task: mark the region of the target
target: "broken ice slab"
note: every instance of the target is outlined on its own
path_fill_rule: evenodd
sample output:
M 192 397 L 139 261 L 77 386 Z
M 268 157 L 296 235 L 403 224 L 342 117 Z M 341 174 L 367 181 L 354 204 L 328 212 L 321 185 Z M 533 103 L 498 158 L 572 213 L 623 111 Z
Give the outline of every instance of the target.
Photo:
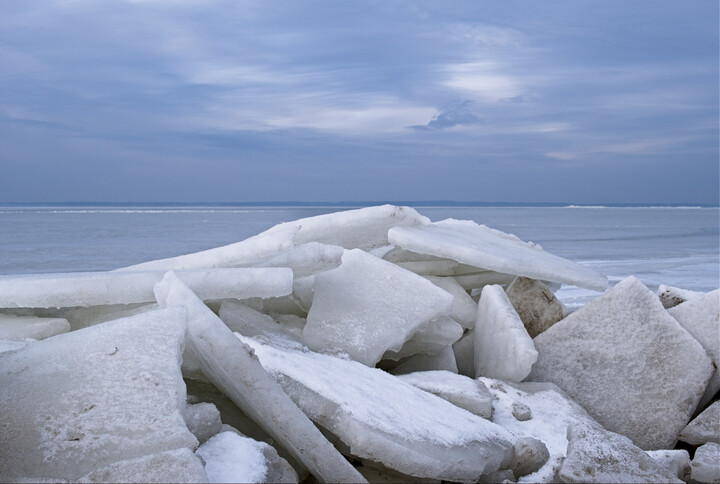
M 303 341 L 310 349 L 317 350 L 346 352 L 351 358 L 373 367 L 387 350 L 398 351 L 407 340 L 420 329 L 434 319 L 450 313 L 452 307 L 453 297 L 424 278 L 364 252 L 356 249 L 344 252 L 341 267 L 315 275 L 314 298 L 303 333 Z
M 423 276 L 437 286 L 451 294 L 454 298 L 450 315 L 453 319 L 462 325 L 465 329 L 472 329 L 475 324 L 477 316 L 477 304 L 470 296 L 464 288 L 459 284 L 455 278 L 449 277 Z
M 666 309 L 669 309 L 704 294 L 704 293 L 661 284 L 658 288 L 657 293 L 659 298 Z
M 267 233 L 285 230 L 289 227 L 295 227 L 299 225 L 300 229 L 294 237 L 295 244 L 301 244 L 309 242 L 319 242 L 325 244 L 342 246 L 347 249 L 359 248 L 364 250 L 368 250 L 388 245 L 387 233 L 390 228 L 397 226 L 413 226 L 430 223 L 429 219 L 421 215 L 412 208 L 389 205 L 382 205 L 315 216 L 284 223 L 269 229 Z
M 186 311 L 182 308 L 170 308 L 110 322 L 32 343 L 21 349 L 0 355 L 0 406 L 2 410 L 0 480 L 5 482 L 21 476 L 43 476 L 75 480 L 99 468 L 116 462 L 183 447 L 193 449 L 199 444 L 187 428 L 182 415 L 185 405 L 185 386 L 179 371 L 186 330 Z
M 695 445 L 700 445 L 709 442 L 714 442 L 720 444 L 720 401 L 716 401 L 699 415 L 692 420 L 681 432 L 679 436 L 679 440 Z
M 475 375 L 520 382 L 530 373 L 532 366 L 538 358 L 538 354 L 528 333 L 502 287 L 495 285 L 484 286 L 478 306 L 477 319 L 474 331 L 475 336 L 474 349 Z
M 171 482 L 176 483 L 207 483 L 208 479 L 202 462 L 189 448 L 179 448 L 172 450 L 156 453 L 132 459 L 123 460 L 98 468 L 79 478 L 76 482 L 81 483 L 130 483 L 134 482 L 157 483 Z
M 283 227 L 273 229 L 236 243 L 199 252 L 174 257 L 150 261 L 117 269 L 115 272 L 161 271 L 240 267 L 252 266 L 275 256 L 280 252 L 294 247 L 293 237 L 299 229 L 298 225 L 287 224 Z
M 492 418 L 492 397 L 488 389 L 481 381 L 446 371 L 421 371 L 397 376 L 402 380 L 424 391 L 428 392 L 446 400 L 461 408 L 465 409 L 476 415 L 488 419 Z
M 340 246 L 323 244 L 316 242 L 309 242 L 297 246 L 291 249 L 281 252 L 267 260 L 258 263 L 256 267 L 288 267 L 292 269 L 295 278 L 303 277 L 334 268 L 340 265 L 344 249 Z
M 539 356 L 529 376 L 530 381 L 553 381 L 580 404 L 601 424 L 609 430 L 623 434 L 644 450 L 673 448 L 679 433 L 689 420 L 713 371 L 712 363 L 702 347 L 662 306 L 658 298 L 636 278 L 628 277 L 609 291 L 549 328 L 533 340 Z
M 581 287 L 601 291 L 607 287 L 606 277 L 586 267 L 543 251 L 539 246 L 522 241 L 514 235 L 504 233 L 473 222 L 449 219 L 440 222 L 414 227 L 395 227 L 389 230 L 388 238 L 391 243 L 410 251 L 427 254 L 443 258 L 449 258 L 465 264 L 498 272 L 575 285 Z
M 543 282 L 523 277 L 517 277 L 506 289 L 507 296 L 518 314 L 531 338 L 533 338 L 555 323 L 565 318 L 569 313 L 565 306 L 557 299 L 552 291 Z
M 13 276 L 0 276 L 0 308 L 16 308 L 21 307 L 40 308 L 109 305 L 118 304 L 144 303 L 154 301 L 153 286 L 163 278 L 164 272 L 154 271 L 144 272 L 105 272 L 71 273 Z M 239 269 L 219 269 L 184 271 L 178 272 L 178 277 L 195 291 L 203 299 L 224 299 L 228 298 L 243 299 L 253 297 L 268 297 L 286 295 L 292 291 L 292 271 L 287 268 L 243 268 Z
M 423 354 L 416 354 L 400 361 L 401 362 L 390 372 L 395 375 L 405 374 L 420 371 L 426 371 L 441 370 L 453 373 L 458 373 L 458 369 L 453 350 L 450 344 L 436 353 L 431 355 Z
M 382 463 L 387 467 L 412 476 L 463 482 L 476 482 L 480 475 L 495 471 L 508 455 L 512 442 L 511 434 L 488 421 L 426 392 L 420 390 L 381 370 L 367 367 L 359 363 L 309 351 L 275 347 L 238 335 L 239 339 L 252 346 L 264 367 L 276 377 L 285 390 L 312 419 L 344 442 L 355 457 Z
M 463 334 L 463 327 L 453 319 L 447 316 L 444 316 L 432 321 L 417 332 L 406 342 L 398 352 L 388 351 L 383 355 L 383 359 L 399 360 L 403 358 L 417 354 L 433 355 L 459 340 Z
M 162 307 L 175 306 L 186 306 L 188 313 L 187 346 L 186 352 L 196 360 L 205 376 L 292 455 L 298 461 L 304 465 L 320 480 L 328 482 L 363 482 L 362 477 L 337 451 L 287 395 L 273 377 L 265 371 L 253 353 L 252 349 L 235 338 L 229 328 L 173 273 L 169 272 L 155 288 L 157 300 Z
M 22 340 L 28 338 L 39 340 L 64 333 L 70 330 L 70 325 L 66 319 L 60 318 L 19 317 L 17 316 L 0 314 L 0 339 Z
M 255 310 L 246 305 L 233 301 L 225 301 L 221 303 L 219 314 L 220 319 L 234 332 L 238 332 L 246 336 L 252 336 L 279 337 L 286 340 L 288 339 L 299 342 L 302 335 L 302 327 L 281 324 L 270 316 Z

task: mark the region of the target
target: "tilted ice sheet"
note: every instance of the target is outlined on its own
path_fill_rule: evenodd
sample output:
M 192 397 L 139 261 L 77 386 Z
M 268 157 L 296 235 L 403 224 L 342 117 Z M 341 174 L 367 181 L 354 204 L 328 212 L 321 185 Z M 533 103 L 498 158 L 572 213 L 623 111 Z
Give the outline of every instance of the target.
M 307 351 L 269 346 L 237 334 L 239 339 L 253 347 L 263 366 L 278 378 L 284 389 L 313 420 L 334 434 L 350 448 L 350 452 L 357 457 L 379 462 L 388 467 L 413 476 L 475 483 L 481 474 L 496 471 L 512 444 L 512 438 L 505 430 L 489 422 L 426 392 L 420 390 L 381 370 L 367 367 L 357 362 Z
M 0 308 L 32 307 L 37 308 L 89 306 L 154 302 L 153 286 L 161 280 L 165 272 L 159 271 L 146 271 L 144 272 L 114 272 L 72 273 L 0 277 Z M 292 291 L 292 271 L 287 268 L 231 268 L 221 269 L 182 271 L 178 272 L 177 276 L 203 299 L 213 299 L 267 297 L 287 295 Z
M 315 275 L 314 298 L 303 333 L 303 341 L 312 350 L 344 351 L 354 359 L 373 367 L 387 350 L 398 351 L 409 338 L 430 321 L 451 312 L 453 297 L 424 278 L 357 249 L 344 252 L 341 267 Z
M 444 221 L 416 227 L 393 227 L 388 234 L 388 238 L 391 243 L 408 250 L 451 259 L 473 266 L 498 272 L 519 275 L 537 279 L 564 283 L 601 291 L 607 287 L 607 279 L 599 273 L 578 264 L 543 251 L 539 246 L 522 241 L 513 235 L 504 233 L 473 222 L 450 219 Z
M 420 371 L 397 376 L 402 380 L 420 389 L 433 394 L 486 419 L 490 419 L 492 415 L 492 397 L 488 389 L 481 381 L 446 371 Z

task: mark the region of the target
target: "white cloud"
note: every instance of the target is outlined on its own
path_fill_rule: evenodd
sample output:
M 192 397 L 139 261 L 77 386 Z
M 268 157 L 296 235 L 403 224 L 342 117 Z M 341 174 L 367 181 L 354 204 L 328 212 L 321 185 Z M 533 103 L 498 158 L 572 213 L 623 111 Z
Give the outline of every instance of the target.
M 463 96 L 467 96 L 479 101 L 488 102 L 496 102 L 520 96 L 526 93 L 527 89 L 521 85 L 519 79 L 503 72 L 499 64 L 488 62 L 470 62 L 466 63 L 450 64 L 444 67 L 445 80 L 441 83 L 445 86 L 462 92 Z

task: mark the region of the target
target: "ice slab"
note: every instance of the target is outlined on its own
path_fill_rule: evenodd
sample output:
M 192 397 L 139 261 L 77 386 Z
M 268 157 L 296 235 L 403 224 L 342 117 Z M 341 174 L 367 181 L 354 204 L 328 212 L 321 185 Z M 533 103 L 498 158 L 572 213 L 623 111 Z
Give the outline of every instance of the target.
M 188 448 L 176 449 L 121 461 L 96 469 L 78 479 L 77 483 L 119 483 L 126 482 L 165 483 L 169 482 L 178 483 L 207 483 L 208 479 L 201 460 Z
M 696 449 L 694 457 L 690 464 L 691 470 L 691 477 L 692 481 L 703 483 L 716 483 L 720 482 L 720 444 L 714 443 L 707 443 Z
M 455 405 L 483 418 L 490 419 L 492 415 L 492 397 L 488 389 L 481 381 L 446 371 L 422 371 L 397 376 L 402 380 L 424 391 L 428 392 L 446 400 Z
M 457 364 L 452 346 L 448 345 L 437 353 L 432 355 L 421 354 L 417 354 L 405 359 L 390 372 L 393 374 L 398 375 L 421 371 L 426 371 L 441 370 L 453 373 L 458 373 Z
M 409 338 L 430 321 L 450 313 L 453 300 L 451 295 L 422 277 L 356 249 L 344 252 L 341 267 L 316 275 L 313 302 L 303 332 L 303 340 L 308 347 L 317 351 L 343 351 L 356 360 L 373 367 L 387 350 L 398 351 Z
M 474 327 L 477 316 L 477 304 L 470 296 L 464 288 L 453 277 L 446 277 L 424 276 L 430 281 L 437 286 L 451 294 L 453 297 L 453 301 L 450 316 L 465 328 L 470 330 Z
M 388 229 L 397 226 L 411 226 L 429 223 L 429 219 L 421 215 L 411 208 L 389 205 L 383 205 L 326 214 L 292 221 L 271 228 L 268 232 L 287 230 L 288 227 L 301 226 L 294 238 L 294 243 L 299 244 L 311 242 L 318 242 L 331 245 L 337 245 L 349 249 L 357 248 L 368 250 L 388 245 Z
M 0 446 L 3 456 L 0 460 L 0 482 L 26 476 L 41 476 L 74 480 L 112 463 L 183 447 L 194 449 L 198 442 L 186 427 L 182 415 L 185 405 L 185 387 L 179 370 L 186 329 L 186 311 L 180 307 L 139 315 L 60 335 L 28 345 L 22 349 L 0 355 L 0 405 L 3 423 L 0 429 Z
M 596 427 L 573 423 L 568 429 L 568 445 L 567 454 L 558 474 L 562 482 L 571 483 L 585 483 L 592 482 L 613 483 L 684 483 L 680 479 L 632 443 L 627 437 Z
M 565 318 L 569 313 L 565 307 L 548 287 L 540 281 L 523 277 L 518 277 L 505 289 L 509 299 L 518 314 L 531 338 L 533 338 L 558 321 Z
M 667 309 L 671 308 L 702 295 L 705 293 L 688 290 L 672 286 L 664 285 L 659 285 L 657 293 L 664 307 Z
M 680 432 L 679 439 L 690 444 L 699 445 L 709 442 L 714 442 L 720 444 L 720 401 L 717 401 L 712 404 L 694 419 Z
M 298 224 L 286 224 L 282 227 L 276 227 L 242 241 L 224 246 L 189 254 L 168 258 L 150 261 L 117 269 L 116 272 L 123 272 L 183 270 L 218 268 L 243 267 L 255 265 L 277 255 L 281 252 L 294 247 L 293 238 L 299 230 Z
M 309 242 L 297 246 L 291 249 L 279 253 L 275 256 L 267 260 L 257 264 L 258 267 L 288 267 L 292 269 L 295 278 L 303 277 L 334 268 L 340 265 L 344 249 L 340 246 L 323 244 L 316 242 Z
M 513 442 L 506 431 L 486 420 L 457 407 L 431 394 L 424 392 L 381 370 L 367 367 L 359 363 L 309 351 L 275 347 L 238 335 L 241 340 L 252 346 L 264 367 L 278 378 L 285 390 L 312 419 L 344 442 L 354 456 L 381 463 L 387 467 L 412 476 L 474 483 L 482 474 L 492 472 L 500 466 Z
M 528 333 L 502 287 L 494 284 L 483 288 L 478 306 L 477 320 L 474 331 L 475 336 L 474 347 L 475 375 L 520 382 L 530 373 L 532 366 L 538 358 L 538 354 Z
M 27 338 L 40 340 L 70 331 L 70 325 L 66 319 L 62 318 L 50 318 L 22 317 L 0 314 L 0 339 L 23 340 Z
M 159 305 L 152 303 L 126 304 L 104 305 L 84 307 L 73 307 L 60 309 L 60 313 L 69 323 L 72 331 L 88 327 L 108 321 L 137 315 L 146 312 L 159 309 Z
M 264 370 L 251 348 L 236 339 L 228 327 L 209 309 L 202 302 L 174 273 L 170 272 L 154 287 L 158 302 L 162 307 L 173 306 L 186 306 L 188 313 L 187 350 L 199 363 L 201 370 L 209 380 L 286 449 L 296 460 L 306 466 L 318 479 L 330 482 L 362 482 L 362 478 L 354 469 L 337 451 L 287 395 L 273 377 Z
M 441 351 L 446 347 L 458 341 L 463 335 L 463 327 L 453 319 L 447 316 L 443 316 L 429 323 L 413 335 L 403 346 L 398 352 L 387 351 L 383 356 L 383 359 L 399 360 L 403 358 L 417 354 L 433 355 Z
M 0 307 L 6 308 L 29 307 L 39 308 L 89 306 L 154 302 L 153 287 L 163 278 L 164 272 L 154 271 L 144 272 L 111 272 L 75 273 L 13 276 L 0 276 Z M 242 268 L 240 269 L 221 269 L 186 271 L 179 272 L 177 276 L 203 299 L 225 299 L 229 298 L 242 299 L 254 297 L 270 297 L 290 294 L 292 290 L 292 271 L 287 268 Z
M 690 460 L 688 451 L 683 449 L 675 449 L 671 450 L 665 450 L 645 451 L 651 457 L 659 464 L 681 480 L 685 482 L 689 481 L 691 472 L 690 467 Z
M 504 233 L 473 222 L 449 219 L 440 222 L 414 227 L 395 227 L 389 230 L 388 239 L 391 243 L 410 251 L 451 259 L 473 266 L 498 272 L 575 285 L 581 287 L 601 291 L 607 287 L 607 279 L 599 273 L 578 264 L 543 251 L 539 246 L 522 241 L 514 235 Z
M 284 339 L 289 339 L 300 342 L 302 334 L 302 327 L 298 328 L 290 325 L 285 325 L 281 324 L 269 315 L 259 312 L 243 304 L 232 301 L 223 301 L 220 306 L 219 315 L 220 319 L 234 332 L 238 332 L 243 335 L 248 336 L 255 336 L 278 337 Z
M 597 298 L 540 334 L 533 340 L 539 356 L 528 379 L 535 381 L 551 381 L 561 387 L 607 429 L 625 435 L 645 450 L 672 448 L 679 433 L 688 421 L 702 394 L 713 370 L 711 362 L 701 345 L 669 315 L 655 295 L 634 277 L 628 277 L 604 295 Z

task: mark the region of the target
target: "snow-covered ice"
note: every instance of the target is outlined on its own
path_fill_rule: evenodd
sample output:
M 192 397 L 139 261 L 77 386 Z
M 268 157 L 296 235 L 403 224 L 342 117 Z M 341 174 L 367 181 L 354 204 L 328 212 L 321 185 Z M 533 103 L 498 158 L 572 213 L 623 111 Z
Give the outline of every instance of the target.
M 691 421 L 679 434 L 679 440 L 695 445 L 701 445 L 708 442 L 714 442 L 720 444 L 720 400 L 714 402 L 706 409 Z
M 492 397 L 488 389 L 481 381 L 446 371 L 421 371 L 397 376 L 402 380 L 420 389 L 440 397 L 459 407 L 467 410 L 476 415 L 488 419 L 492 418 Z

